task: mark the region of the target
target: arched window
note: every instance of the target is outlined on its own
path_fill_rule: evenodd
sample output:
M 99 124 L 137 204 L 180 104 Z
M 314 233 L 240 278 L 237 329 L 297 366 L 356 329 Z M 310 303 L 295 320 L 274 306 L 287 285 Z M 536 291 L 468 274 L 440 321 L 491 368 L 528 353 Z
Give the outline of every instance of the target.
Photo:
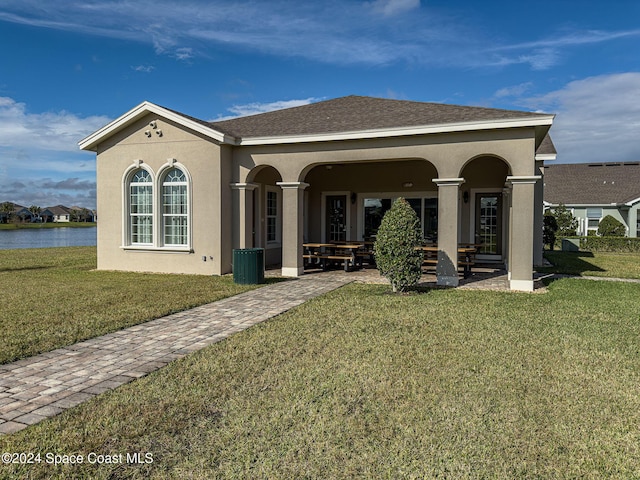
M 162 186 L 162 197 L 163 237 L 164 245 L 179 245 L 184 246 L 188 244 L 188 197 L 187 188 L 188 184 L 186 176 L 184 172 L 177 168 L 172 168 L 165 174 Z
M 146 170 L 138 169 L 131 178 L 129 186 L 129 217 L 130 223 L 129 227 L 130 241 L 131 244 L 140 244 L 149 245 L 153 244 L 153 185 L 151 176 Z

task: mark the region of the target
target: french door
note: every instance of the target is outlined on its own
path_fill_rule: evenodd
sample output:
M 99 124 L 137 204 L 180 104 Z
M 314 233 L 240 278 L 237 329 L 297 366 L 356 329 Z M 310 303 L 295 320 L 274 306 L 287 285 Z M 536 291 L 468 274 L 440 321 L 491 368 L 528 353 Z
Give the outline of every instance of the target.
M 477 193 L 475 205 L 476 206 L 475 219 L 475 243 L 479 245 L 478 250 L 478 254 L 485 255 L 502 255 L 502 193 Z
M 326 197 L 326 234 L 328 242 L 343 242 L 347 240 L 346 236 L 347 234 L 347 195 L 331 195 Z

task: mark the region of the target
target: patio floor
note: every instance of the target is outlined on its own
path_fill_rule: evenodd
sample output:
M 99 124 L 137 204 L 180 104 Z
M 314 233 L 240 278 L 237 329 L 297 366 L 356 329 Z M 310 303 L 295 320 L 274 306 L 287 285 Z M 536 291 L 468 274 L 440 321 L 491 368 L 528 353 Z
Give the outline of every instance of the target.
M 496 290 L 494 291 L 510 291 L 507 271 L 499 266 L 484 265 L 473 268 L 472 274 L 468 278 L 464 278 L 460 275 L 458 288 L 463 289 Z M 378 284 L 389 284 L 388 280 L 384 277 L 380 275 L 379 271 L 373 267 L 366 267 L 362 269 L 346 272 L 340 268 L 332 269 L 325 271 L 318 269 L 309 269 L 305 270 L 305 275 L 314 275 L 342 277 L 347 277 L 352 281 L 357 283 Z M 443 288 L 438 286 L 435 271 L 431 270 L 422 275 L 419 286 L 429 288 Z M 540 279 L 545 275 L 539 275 L 534 273 L 534 287 L 537 294 L 547 290 Z M 275 268 L 266 270 L 265 275 L 277 277 L 281 272 L 279 268 Z

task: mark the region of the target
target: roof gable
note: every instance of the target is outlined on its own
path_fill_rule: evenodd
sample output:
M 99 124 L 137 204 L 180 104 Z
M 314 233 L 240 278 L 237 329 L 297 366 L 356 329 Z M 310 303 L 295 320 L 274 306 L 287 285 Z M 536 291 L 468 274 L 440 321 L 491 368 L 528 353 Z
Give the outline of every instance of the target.
M 223 133 L 212 128 L 207 123 L 146 101 L 145 101 L 102 128 L 81 140 L 78 144 L 81 149 L 95 151 L 97 150 L 97 145 L 106 139 L 125 128 L 146 115 L 152 113 L 161 116 L 193 130 L 203 134 L 217 141 L 229 143 L 234 141 Z

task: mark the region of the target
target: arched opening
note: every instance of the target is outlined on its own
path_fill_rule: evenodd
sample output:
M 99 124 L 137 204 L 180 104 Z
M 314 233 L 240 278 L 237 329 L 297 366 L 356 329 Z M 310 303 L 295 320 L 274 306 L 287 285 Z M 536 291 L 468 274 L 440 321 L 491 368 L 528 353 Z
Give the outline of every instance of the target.
M 437 178 L 437 170 L 430 162 L 420 159 L 366 162 L 330 163 L 316 165 L 307 172 L 303 181 L 309 184 L 305 191 L 304 214 L 304 238 L 306 242 L 373 241 L 383 216 L 396 198 L 402 197 L 408 200 L 421 220 L 426 237 L 437 236 L 437 208 L 438 190 L 432 179 Z
M 278 184 L 283 180 L 278 170 L 270 166 L 262 166 L 255 169 L 249 176 L 251 183 L 256 186 L 253 190 L 252 215 L 248 220 L 252 227 L 252 244 L 256 247 L 265 248 L 265 262 L 267 266 L 276 266 L 282 264 L 282 240 L 283 206 L 282 190 Z
M 460 176 L 466 180 L 461 187 L 462 191 L 461 228 L 460 237 L 463 242 L 467 242 L 476 246 L 478 260 L 501 262 L 505 260 L 507 255 L 509 206 L 505 188 L 507 178 L 510 174 L 509 165 L 501 158 L 487 155 L 474 158 L 467 163 L 462 170 Z

